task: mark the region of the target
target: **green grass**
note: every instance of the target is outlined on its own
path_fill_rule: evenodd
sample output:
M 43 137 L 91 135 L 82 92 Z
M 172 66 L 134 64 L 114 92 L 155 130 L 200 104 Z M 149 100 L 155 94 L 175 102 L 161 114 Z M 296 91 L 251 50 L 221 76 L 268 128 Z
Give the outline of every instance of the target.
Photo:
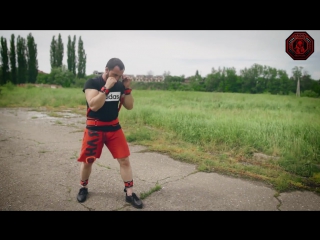
M 120 121 L 129 143 L 147 146 L 149 151 L 154 151 L 167 154 L 176 160 L 196 164 L 199 171 L 214 172 L 258 180 L 271 184 L 278 192 L 289 191 L 296 189 L 309 190 L 320 194 L 320 99 L 303 97 L 260 94 L 215 93 L 195 92 L 133 90 L 132 94 L 135 100 L 133 110 L 129 111 L 122 108 L 119 115 Z M 85 116 L 86 110 L 84 94 L 80 88 L 74 89 L 56 89 L 31 87 L 27 88 L 10 88 L 2 87 L 0 98 L 0 107 L 25 107 L 37 109 L 46 109 L 51 115 L 67 108 Z
M 156 187 L 154 187 L 147 192 L 144 192 L 140 194 L 141 201 L 142 200 L 146 198 L 152 194 L 153 193 L 162 189 L 162 186 L 157 183 L 155 186 Z

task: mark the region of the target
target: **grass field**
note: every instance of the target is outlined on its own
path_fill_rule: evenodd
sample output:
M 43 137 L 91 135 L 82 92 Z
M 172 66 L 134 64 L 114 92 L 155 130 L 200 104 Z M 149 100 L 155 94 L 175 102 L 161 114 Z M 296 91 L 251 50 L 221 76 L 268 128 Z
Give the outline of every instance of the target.
M 120 122 L 130 143 L 148 146 L 148 151 L 154 151 L 168 154 L 173 158 L 180 161 L 196 164 L 199 171 L 214 172 L 258 180 L 271 184 L 275 189 L 281 192 L 297 189 L 314 191 L 320 194 L 320 98 L 313 98 L 260 94 L 255 95 L 251 94 L 161 91 L 133 90 L 132 94 L 135 100 L 133 110 L 128 111 L 123 107 L 120 112 Z M 23 88 L 8 85 L 1 88 L 0 97 L 0 107 L 25 107 L 37 109 L 44 108 L 50 112 L 58 111 L 67 108 L 85 117 L 86 109 L 84 94 L 81 89 L 61 89 L 41 88 L 29 86 Z

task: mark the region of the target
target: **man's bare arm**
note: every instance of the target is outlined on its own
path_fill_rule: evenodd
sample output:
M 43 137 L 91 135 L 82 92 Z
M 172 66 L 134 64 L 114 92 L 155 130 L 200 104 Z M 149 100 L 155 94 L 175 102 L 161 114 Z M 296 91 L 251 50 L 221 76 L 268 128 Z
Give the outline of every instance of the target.
M 123 95 L 124 98 L 123 105 L 127 110 L 129 110 L 133 109 L 134 98 L 133 98 L 132 94 L 128 94 L 130 95 Z
M 128 95 L 123 94 L 122 97 L 124 98 L 123 101 L 123 106 L 128 110 L 129 110 L 133 109 L 133 105 L 134 101 L 132 94 L 131 93 Z M 125 89 L 129 89 L 130 87 L 130 86 L 132 79 L 130 77 L 124 76 L 123 77 L 123 78 L 122 82 L 125 88 Z
M 106 98 L 106 94 L 95 89 L 86 89 L 85 92 L 85 96 L 88 103 L 89 107 L 92 111 L 97 111 L 104 105 Z

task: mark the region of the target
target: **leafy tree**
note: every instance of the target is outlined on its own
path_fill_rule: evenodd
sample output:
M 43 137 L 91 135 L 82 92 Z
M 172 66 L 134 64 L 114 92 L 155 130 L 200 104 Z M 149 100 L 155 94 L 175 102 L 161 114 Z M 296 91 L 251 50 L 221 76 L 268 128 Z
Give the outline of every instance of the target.
M 72 43 L 72 65 L 71 63 L 72 67 L 72 72 L 74 75 L 75 77 L 76 75 L 77 60 L 76 53 L 76 36 L 74 36 Z
M 313 92 L 317 93 L 318 97 L 320 97 L 320 80 L 315 81 L 315 79 L 312 83 L 312 84 L 311 88 Z
M 70 86 L 70 87 L 77 88 L 83 88 L 85 83 L 87 80 L 87 79 L 92 78 L 96 75 L 94 75 L 90 77 L 88 75 L 87 78 L 79 78 L 75 77 L 74 80 L 74 81 Z
M 50 47 L 50 57 L 51 71 L 54 68 L 58 67 L 57 66 L 56 51 L 57 53 L 56 47 L 57 49 L 57 44 L 55 39 L 55 35 L 54 37 L 53 35 Z
M 306 90 L 300 95 L 303 97 L 310 97 L 315 98 L 320 96 L 315 92 L 311 90 Z
M 2 74 L 1 78 L 1 82 L 0 84 L 2 85 L 7 83 L 9 79 L 8 79 L 10 74 L 9 73 L 9 64 L 8 51 L 7 42 L 5 38 L 1 37 L 1 57 L 1 62 L 2 62 L 1 66 Z
M 301 86 L 301 92 L 303 92 L 307 90 L 311 90 L 312 88 L 312 82 L 313 80 L 311 79 L 311 75 L 309 75 L 307 71 L 304 71 L 302 76 L 301 79 L 300 88 Z
M 225 89 L 224 87 L 225 92 L 237 92 L 240 87 L 240 86 L 237 81 L 238 80 L 237 77 L 236 70 L 233 66 L 232 68 L 226 68 L 225 73 L 226 73 L 225 84 Z
M 53 68 L 50 73 L 46 80 L 47 80 L 47 84 L 52 84 L 59 85 L 63 87 L 70 87 L 73 83 L 75 78 L 72 72 L 69 71 L 65 65 L 64 65 L 61 67 Z
M 85 77 L 86 73 L 86 56 L 85 51 L 83 47 L 83 42 L 80 35 L 78 46 L 78 75 L 77 73 L 78 78 L 82 78 Z
M 30 32 L 29 35 L 27 37 L 27 71 L 28 83 L 35 83 L 37 79 L 38 71 L 37 49 L 37 45 L 34 40 L 34 38 Z
M 51 74 L 41 73 L 42 72 L 38 73 L 36 83 L 41 84 L 48 84 L 49 80 L 48 82 L 49 76 Z
M 258 93 L 261 88 L 262 88 L 261 85 L 263 85 L 263 82 L 260 82 L 263 80 L 262 76 L 263 72 L 263 68 L 262 66 L 258 64 L 255 64 L 251 67 L 247 69 L 246 67 L 245 69 L 240 71 L 240 74 L 242 78 L 243 82 L 242 88 L 244 92 L 251 93 Z
M 18 79 L 17 83 L 27 83 L 27 77 L 26 79 L 27 73 L 27 64 L 26 53 L 27 49 L 26 44 L 26 40 L 19 35 L 17 38 L 17 53 L 18 71 Z
M 302 73 L 303 67 L 299 66 L 301 67 L 295 66 L 292 70 L 292 77 L 297 80 L 302 77 Z
M 180 83 L 184 81 L 184 77 L 182 75 L 181 77 L 177 76 L 171 76 L 169 75 L 165 77 L 164 82 L 175 83 Z
M 52 37 L 52 39 L 50 47 L 50 56 L 51 70 L 54 68 L 61 67 L 63 66 L 64 48 L 61 36 L 59 33 L 57 41 L 55 38 L 55 36 Z
M 288 95 L 290 90 L 290 81 L 288 76 L 286 72 L 287 71 L 282 70 L 278 70 L 279 84 L 278 89 L 279 87 L 279 93 L 283 95 Z
M 276 68 L 268 67 L 267 67 L 263 74 L 266 74 L 267 76 L 268 77 L 264 77 L 265 81 L 265 85 L 268 86 L 264 88 L 264 89 L 272 94 L 276 94 L 280 92 L 279 88 L 280 82 L 279 84 L 279 80 L 277 77 L 279 73 L 278 72 Z M 280 74 L 282 74 L 281 72 Z
M 71 40 L 71 38 L 69 35 L 68 37 L 67 54 L 67 66 L 69 71 L 76 75 L 76 57 L 75 50 L 76 39 L 75 35 L 72 42 Z
M 209 92 L 217 91 L 221 91 L 221 87 L 220 83 L 222 79 L 222 77 L 221 77 L 223 72 L 221 68 L 219 67 L 218 71 L 217 69 L 216 71 L 213 67 L 211 73 L 207 75 L 206 79 L 205 80 L 205 90 Z
M 62 41 L 61 34 L 59 33 L 57 42 L 56 43 L 56 59 L 57 63 L 56 67 L 62 67 L 63 65 L 64 50 L 64 46 Z
M 15 39 L 15 35 L 13 34 L 11 35 L 10 46 L 10 58 L 11 76 L 11 80 L 13 84 L 17 84 L 18 83 L 17 76 L 17 69 L 16 52 Z
M 67 51 L 67 66 L 68 70 L 72 72 L 72 43 L 70 35 L 68 36 Z
M 167 75 L 164 80 L 164 84 L 166 84 L 166 88 L 169 90 L 178 90 L 182 82 L 184 82 L 184 76 L 175 76 Z
M 205 91 L 208 92 L 213 92 L 215 88 L 215 83 L 214 74 L 210 73 L 211 74 L 208 74 L 205 80 Z
M 271 67 L 267 66 L 263 66 L 262 74 L 264 81 L 264 89 L 265 91 L 269 91 L 268 86 L 273 74 L 273 71 Z
M 220 75 L 220 78 L 218 90 L 220 92 L 224 92 L 226 87 L 226 71 L 225 67 L 223 67 Z

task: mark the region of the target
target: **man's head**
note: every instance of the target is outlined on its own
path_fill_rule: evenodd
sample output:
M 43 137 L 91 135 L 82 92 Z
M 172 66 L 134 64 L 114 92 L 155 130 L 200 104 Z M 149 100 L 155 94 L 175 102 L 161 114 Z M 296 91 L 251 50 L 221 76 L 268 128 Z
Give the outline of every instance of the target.
M 123 74 L 125 70 L 125 67 L 122 61 L 118 58 L 111 58 L 107 63 L 105 68 L 105 72 L 107 76 L 107 78 L 109 77 L 113 77 L 119 80 Z

